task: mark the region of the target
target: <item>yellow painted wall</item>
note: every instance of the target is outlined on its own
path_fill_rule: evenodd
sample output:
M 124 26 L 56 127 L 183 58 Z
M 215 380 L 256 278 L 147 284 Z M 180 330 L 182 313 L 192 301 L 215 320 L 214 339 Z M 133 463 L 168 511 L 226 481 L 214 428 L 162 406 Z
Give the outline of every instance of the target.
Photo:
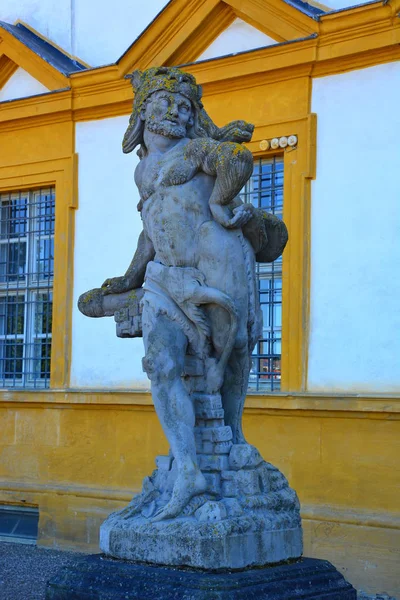
M 21 132 L 20 130 L 4 129 L 0 128 L 1 150 L 1 167 L 11 166 L 40 161 L 52 160 L 69 156 L 73 153 L 73 122 L 70 120 L 60 123 L 56 123 L 27 128 Z
M 400 551 L 399 478 L 400 432 L 399 413 L 373 409 L 362 403 L 347 411 L 327 409 L 327 398 L 313 399 L 315 408 L 299 408 L 296 401 L 286 402 L 286 408 L 276 408 L 277 399 L 260 397 L 248 399 L 253 406 L 245 411 L 245 431 L 249 441 L 257 446 L 264 457 L 282 470 L 298 493 L 302 506 L 305 547 L 305 554 L 331 560 L 356 587 L 374 592 L 385 590 L 394 595 L 400 595 L 399 569 Z M 0 503 L 36 504 L 40 510 L 39 545 L 78 549 L 88 552 L 98 552 L 98 527 L 109 513 L 127 503 L 140 488 L 142 479 L 153 470 L 155 455 L 168 452 L 168 447 L 148 396 L 131 394 L 98 394 L 50 392 L 41 394 L 39 402 L 29 401 L 27 391 L 16 401 L 0 401 L 1 442 L 0 447 Z M 397 399 L 390 410 L 397 411 L 400 404 Z M 305 395 L 299 402 L 308 403 Z

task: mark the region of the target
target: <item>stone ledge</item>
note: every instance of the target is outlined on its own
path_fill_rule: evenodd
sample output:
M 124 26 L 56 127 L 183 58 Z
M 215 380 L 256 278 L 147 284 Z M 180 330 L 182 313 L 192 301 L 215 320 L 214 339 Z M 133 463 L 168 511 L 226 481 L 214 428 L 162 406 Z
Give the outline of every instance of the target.
M 342 417 L 339 413 L 358 413 L 392 415 L 400 413 L 400 394 L 372 394 L 309 393 L 305 392 L 293 393 L 278 392 L 273 394 L 256 394 L 251 392 L 247 395 L 245 413 L 263 412 L 268 410 L 294 412 L 301 416 L 308 416 L 308 413 L 327 416 Z M 122 389 L 109 392 L 98 388 L 72 389 L 36 390 L 23 390 L 3 389 L 0 393 L 0 404 L 4 406 L 23 404 L 25 408 L 30 405 L 40 404 L 50 408 L 58 408 L 62 406 L 69 405 L 78 409 L 82 407 L 96 409 L 103 406 L 105 410 L 110 406 L 130 406 L 137 410 L 155 412 L 150 392 L 142 389 Z

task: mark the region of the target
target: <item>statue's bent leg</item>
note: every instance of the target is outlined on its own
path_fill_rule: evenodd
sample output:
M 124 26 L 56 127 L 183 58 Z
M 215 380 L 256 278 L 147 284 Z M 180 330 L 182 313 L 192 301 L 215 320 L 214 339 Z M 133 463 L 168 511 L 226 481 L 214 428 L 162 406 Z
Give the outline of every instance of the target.
M 246 443 L 242 428 L 242 419 L 244 406 L 247 392 L 250 367 L 250 358 L 247 344 L 244 346 L 238 347 L 233 350 L 230 358 L 221 393 L 225 417 L 225 424 L 230 426 L 232 430 L 233 440 L 234 444 L 239 444 Z
M 249 310 L 255 310 L 254 303 L 254 298 L 251 293 L 254 282 L 249 275 L 249 271 L 254 271 L 254 255 L 251 247 L 239 231 L 222 229 L 215 221 L 206 221 L 199 230 L 198 269 L 204 273 L 207 285 L 221 290 L 231 298 L 235 304 L 237 310 L 239 326 L 235 343 L 226 370 L 221 393 L 223 406 L 225 414 L 225 423 L 232 428 L 234 443 L 245 443 L 242 428 L 242 416 L 247 390 L 250 367 L 249 336 Z M 217 356 L 221 355 L 226 343 L 230 319 L 228 312 L 219 307 L 210 305 L 207 309 L 211 324 L 213 345 Z
M 146 354 L 143 365 L 151 381 L 152 396 L 157 414 L 176 461 L 178 473 L 170 500 L 164 508 L 156 514 L 153 520 L 159 520 L 176 517 L 194 495 L 204 492 L 207 486 L 205 479 L 197 465 L 194 431 L 195 417 L 193 402 L 184 385 L 182 379 L 187 340 L 179 325 L 164 315 L 157 315 L 149 329 L 144 328 Z
M 248 340 L 247 321 L 243 316 L 239 322 L 239 327 L 234 346 L 229 359 L 221 392 L 222 402 L 224 410 L 225 424 L 231 426 L 233 437 L 233 442 L 236 444 L 246 443 L 242 429 L 242 417 L 248 386 L 248 382 L 250 367 L 250 360 Z M 238 302 L 237 304 L 240 316 L 244 314 L 243 306 Z
M 228 362 L 221 391 L 222 402 L 224 410 L 225 420 L 225 424 L 231 426 L 233 437 L 233 442 L 236 444 L 246 443 L 242 429 L 242 418 L 245 401 L 247 393 L 250 368 L 250 357 L 247 326 L 247 319 L 242 315 L 247 315 L 247 307 L 244 302 L 236 302 L 239 314 L 239 326 L 234 347 Z M 209 310 L 212 325 L 213 337 L 213 343 L 218 355 L 222 352 L 223 347 L 226 342 L 226 331 L 228 324 L 228 314 L 220 308 L 214 307 Z

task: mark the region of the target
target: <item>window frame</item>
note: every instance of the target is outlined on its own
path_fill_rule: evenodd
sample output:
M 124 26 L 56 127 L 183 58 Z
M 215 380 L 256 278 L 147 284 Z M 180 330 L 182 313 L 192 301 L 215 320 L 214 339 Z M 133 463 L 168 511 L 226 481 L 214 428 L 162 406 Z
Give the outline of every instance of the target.
M 54 230 L 55 208 L 55 187 L 21 190 L 0 193 L 0 209 L 7 214 L 6 228 L 1 232 L 0 245 L 0 252 L 3 256 L 5 271 L 0 273 L 0 303 L 4 308 L 0 315 L 4 320 L 4 332 L 0 332 L 1 345 L 4 353 L 0 358 L 0 389 L 44 389 L 49 387 L 51 357 L 48 351 L 51 347 L 52 332 L 51 323 L 54 273 Z M 15 274 L 10 271 L 9 249 L 15 244 L 18 251 L 22 248 L 23 263 L 17 258 Z M 44 322 L 50 318 L 50 332 L 48 326 L 45 331 L 37 331 L 38 318 Z M 42 242 L 44 249 L 49 244 L 48 250 L 49 257 L 41 259 L 39 246 Z M 15 322 L 15 331 L 8 331 L 10 319 Z M 18 331 L 19 312 L 22 316 L 22 329 Z M 15 356 L 7 356 L 7 345 Z M 35 356 L 39 345 L 41 355 Z M 43 347 L 47 348 L 43 357 L 42 353 Z M 16 351 L 19 347 L 22 356 Z M 43 372 L 43 359 L 46 368 Z M 13 222 L 16 230 L 12 231 Z
M 1 388 L 0 392 L 7 390 L 16 394 L 27 392 L 35 393 L 68 388 L 71 357 L 72 292 L 73 288 L 74 234 L 74 214 L 77 207 L 77 156 L 73 155 L 69 157 L 33 162 L 10 166 L 0 167 L 0 194 L 7 193 L 17 190 L 26 191 L 36 189 L 54 187 L 57 200 L 55 206 L 54 261 L 52 337 L 50 377 L 49 389 L 37 388 Z
M 302 392 L 307 390 L 307 371 L 309 328 L 310 268 L 310 221 L 311 181 L 316 177 L 316 115 L 311 113 L 302 118 L 256 126 L 251 143 L 245 144 L 252 153 L 254 160 L 279 155 L 284 157 L 284 186 L 283 219 L 289 231 L 289 240 L 282 257 L 282 334 L 281 385 L 280 392 L 247 392 L 253 396 L 276 396 L 280 394 L 286 396 L 291 392 Z M 292 135 L 297 135 L 297 144 L 293 147 L 278 148 L 265 150 L 265 141 Z
M 280 391 L 281 375 L 281 343 L 282 321 L 282 258 L 280 257 L 275 261 L 268 263 L 256 263 L 257 290 L 259 297 L 260 308 L 263 314 L 263 328 L 262 337 L 257 341 L 251 357 L 252 365 L 248 385 L 248 393 L 276 393 Z M 255 158 L 253 174 L 240 193 L 241 201 L 250 203 L 256 208 L 265 210 L 270 213 L 282 218 L 283 204 L 284 163 L 282 154 L 275 154 L 267 158 L 263 157 Z M 275 323 L 275 313 L 279 314 L 280 309 L 280 316 L 278 324 Z M 276 372 L 274 366 L 278 360 L 279 368 Z M 267 196 L 266 205 L 262 202 L 264 196 Z M 262 186 L 263 181 L 269 181 L 268 185 Z M 271 167 L 264 170 L 265 165 L 271 165 Z M 272 195 L 269 201 L 267 195 Z M 263 282 L 269 282 L 264 287 Z M 280 346 L 280 353 L 276 350 Z M 268 350 L 263 349 L 265 344 Z M 264 307 L 268 308 L 264 312 Z

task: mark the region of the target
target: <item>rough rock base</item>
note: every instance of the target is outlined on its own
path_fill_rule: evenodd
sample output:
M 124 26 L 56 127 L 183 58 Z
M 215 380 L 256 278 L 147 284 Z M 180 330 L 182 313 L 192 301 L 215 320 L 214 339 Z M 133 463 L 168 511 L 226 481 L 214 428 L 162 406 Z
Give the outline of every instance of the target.
M 98 555 L 83 558 L 73 566 L 65 567 L 47 584 L 46 600 L 225 600 L 356 600 L 356 591 L 328 561 L 305 558 L 292 563 L 265 568 L 223 573 L 211 573 L 135 564 Z

